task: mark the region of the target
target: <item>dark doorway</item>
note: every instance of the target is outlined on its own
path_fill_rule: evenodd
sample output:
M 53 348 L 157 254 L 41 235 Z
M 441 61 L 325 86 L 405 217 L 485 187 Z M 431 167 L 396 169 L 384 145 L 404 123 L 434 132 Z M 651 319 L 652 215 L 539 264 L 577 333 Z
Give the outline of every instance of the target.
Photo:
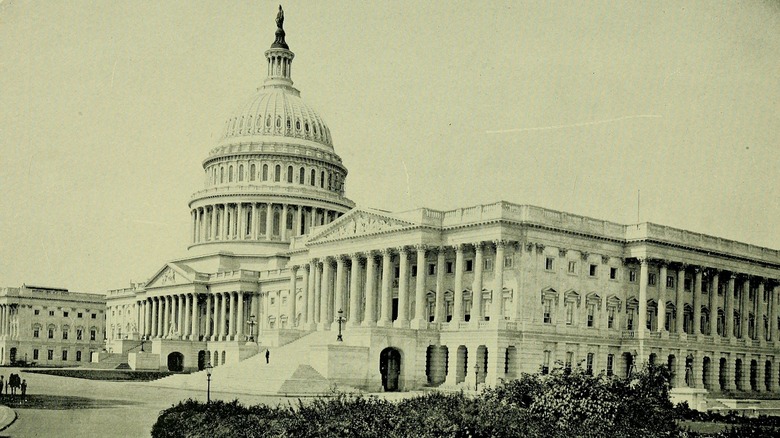
M 15 347 L 11 347 L 9 351 L 9 360 L 11 365 L 13 365 L 16 363 L 17 355 L 17 350 Z
M 401 357 L 400 353 L 396 348 L 389 347 L 380 352 L 380 370 L 382 381 L 382 386 L 385 391 L 390 392 L 399 390 L 399 380 L 401 368 Z
M 204 370 L 207 363 L 206 354 L 207 353 L 203 350 L 202 350 L 198 352 L 198 363 L 197 361 L 198 369 L 199 371 Z
M 179 372 L 183 370 L 184 357 L 182 353 L 177 352 L 173 352 L 168 355 L 168 371 Z

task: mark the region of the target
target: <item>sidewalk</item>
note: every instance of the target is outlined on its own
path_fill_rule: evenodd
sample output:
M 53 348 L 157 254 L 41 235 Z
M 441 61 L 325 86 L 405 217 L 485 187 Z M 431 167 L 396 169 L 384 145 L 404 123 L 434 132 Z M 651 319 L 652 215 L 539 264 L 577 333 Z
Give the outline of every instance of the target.
M 9 426 L 16 420 L 17 416 L 15 411 L 9 407 L 4 405 L 0 405 L 0 431 L 4 430 Z

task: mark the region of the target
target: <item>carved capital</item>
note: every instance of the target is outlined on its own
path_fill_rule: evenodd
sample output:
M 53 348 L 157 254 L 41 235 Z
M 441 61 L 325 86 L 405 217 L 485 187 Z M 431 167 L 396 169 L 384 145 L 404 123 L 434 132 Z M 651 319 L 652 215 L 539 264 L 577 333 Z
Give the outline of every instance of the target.
M 465 245 L 459 243 L 457 244 L 452 245 L 456 253 L 462 253 Z
M 610 257 L 606 255 L 603 255 L 601 256 L 602 264 L 606 265 L 609 264 L 610 258 Z
M 493 243 L 496 247 L 497 249 L 500 248 L 505 248 L 507 244 L 507 241 L 502 239 L 498 239 L 500 240 L 494 240 Z
M 400 246 L 396 248 L 396 251 L 402 256 L 408 255 L 408 247 L 406 246 Z
M 563 258 L 566 257 L 568 250 L 565 248 L 559 248 L 558 251 L 559 257 Z
M 545 245 L 540 243 L 536 243 L 535 245 L 537 253 L 537 254 L 541 254 L 544 252 L 545 246 Z
M 645 257 L 637 257 L 637 260 L 640 265 L 647 265 L 648 263 L 648 259 Z
M 383 257 L 391 256 L 392 254 L 392 252 L 390 248 L 383 248 L 378 250 L 379 255 L 380 255 Z
M 657 261 L 659 268 L 668 268 L 668 267 L 670 263 L 668 260 L 664 259 L 660 259 Z
M 586 251 L 580 252 L 581 260 L 586 261 L 588 260 L 590 253 Z
M 291 271 L 294 275 L 300 267 L 300 265 L 292 265 L 290 268 Z
M 415 244 L 414 247 L 417 252 L 422 252 L 424 253 L 428 248 L 426 244 Z
M 526 249 L 526 251 L 530 253 L 533 249 L 535 245 L 531 242 L 527 242 L 525 245 Z
M 361 252 L 353 252 L 355 253 L 351 253 L 349 256 L 353 264 L 354 263 L 359 262 L 361 258 L 362 258 L 364 254 Z

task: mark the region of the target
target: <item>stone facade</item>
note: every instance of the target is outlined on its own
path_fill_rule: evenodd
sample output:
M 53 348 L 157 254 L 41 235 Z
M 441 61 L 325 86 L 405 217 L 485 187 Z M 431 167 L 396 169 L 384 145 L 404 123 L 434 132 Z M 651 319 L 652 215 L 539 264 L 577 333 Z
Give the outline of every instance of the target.
M 551 367 L 558 360 L 566 366 L 580 365 L 590 371 L 624 375 L 645 361 L 668 364 L 674 372 L 674 385 L 712 391 L 777 392 L 780 379 L 778 293 L 780 258 L 778 251 L 649 223 L 625 225 L 532 206 L 503 202 L 445 211 L 424 208 L 396 213 L 356 207 L 344 196 L 347 173 L 335 151 L 329 130 L 319 115 L 301 101 L 289 75 L 293 55 L 284 42 L 283 30 L 280 42 L 267 51 L 268 74 L 264 87 L 227 121 L 225 134 L 204 162 L 206 188 L 192 196 L 190 256 L 167 263 L 142 287 L 108 292 L 108 312 L 132 317 L 117 324 L 138 329 L 123 336 L 150 339 L 163 367 L 172 365 L 192 369 L 238 361 L 257 352 L 257 345 L 278 346 L 309 335 L 311 366 L 332 381 L 368 389 L 401 390 L 427 386 L 472 387 Z M 343 332 L 343 341 L 336 341 L 336 331 Z M 112 328 L 110 341 L 119 335 Z
M 22 361 L 29 363 L 33 362 L 41 366 L 73 366 L 90 362 L 92 353 L 102 351 L 105 339 L 105 298 L 100 295 L 73 292 L 63 289 L 22 285 L 18 288 L 0 288 L 0 364 L 7 365 Z

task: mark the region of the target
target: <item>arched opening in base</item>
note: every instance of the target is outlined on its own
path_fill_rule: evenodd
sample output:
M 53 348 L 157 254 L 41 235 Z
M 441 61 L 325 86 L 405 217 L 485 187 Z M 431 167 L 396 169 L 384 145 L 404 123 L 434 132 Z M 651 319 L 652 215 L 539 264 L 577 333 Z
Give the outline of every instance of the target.
M 401 371 L 401 355 L 399 350 L 392 347 L 387 347 L 380 354 L 380 371 L 383 390 L 389 392 L 397 391 L 401 388 L 399 384 Z
M 183 371 L 184 357 L 182 353 L 177 352 L 173 352 L 168 355 L 167 363 L 169 371 L 178 372 Z

